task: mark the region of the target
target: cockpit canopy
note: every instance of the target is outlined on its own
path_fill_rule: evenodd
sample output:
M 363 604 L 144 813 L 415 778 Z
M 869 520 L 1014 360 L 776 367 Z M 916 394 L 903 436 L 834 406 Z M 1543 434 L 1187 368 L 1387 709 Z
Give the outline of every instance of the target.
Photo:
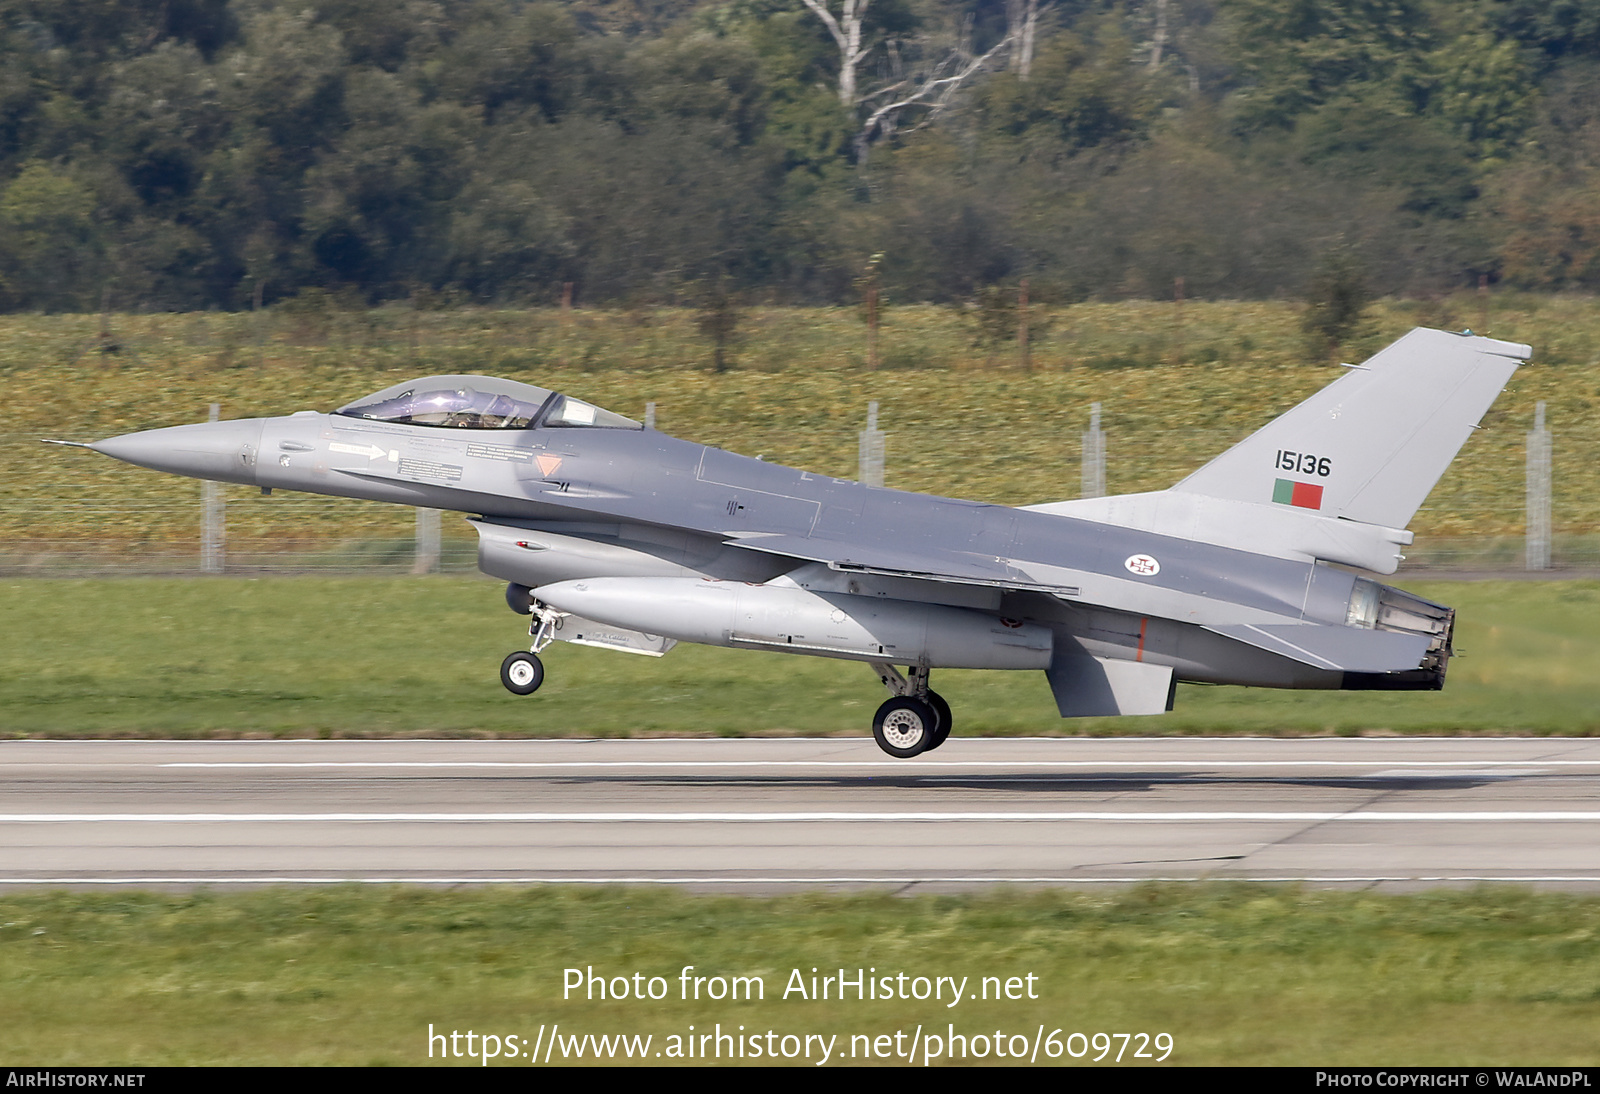
M 339 415 L 405 424 L 453 428 L 522 430 L 538 427 L 580 427 L 642 429 L 641 424 L 593 405 L 528 384 L 485 376 L 449 375 L 423 378 L 398 384 L 343 406 L 335 412 Z

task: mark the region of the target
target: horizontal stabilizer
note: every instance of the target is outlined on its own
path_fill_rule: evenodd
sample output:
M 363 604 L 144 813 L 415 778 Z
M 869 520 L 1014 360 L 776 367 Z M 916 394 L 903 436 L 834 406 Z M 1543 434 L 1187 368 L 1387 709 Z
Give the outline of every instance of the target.
M 1433 640 L 1431 636 L 1365 629 L 1340 625 L 1302 624 L 1235 624 L 1210 626 L 1206 629 L 1255 647 L 1320 669 L 1364 673 L 1401 672 L 1419 668 Z
M 1172 667 L 1126 660 L 1096 657 L 1058 646 L 1047 670 L 1047 677 L 1062 717 L 1075 717 L 1160 714 L 1172 709 L 1174 683 Z

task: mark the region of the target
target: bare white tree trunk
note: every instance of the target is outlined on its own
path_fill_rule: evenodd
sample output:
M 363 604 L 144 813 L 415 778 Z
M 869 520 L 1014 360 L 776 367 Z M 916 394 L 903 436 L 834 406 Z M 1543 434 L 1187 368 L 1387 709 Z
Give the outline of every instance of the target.
M 867 94 L 860 91 L 859 69 L 878 43 L 863 40 L 864 18 L 872 0 L 843 0 L 838 16 L 828 8 L 828 0 L 802 0 L 806 7 L 823 22 L 839 49 L 840 67 L 838 90 L 840 102 L 852 112 L 866 106 L 865 117 L 854 140 L 858 168 L 865 165 L 870 144 L 897 131 L 902 114 L 915 107 L 921 116 L 908 132 L 925 127 L 948 108 L 963 85 L 999 59 L 1025 37 L 1030 50 L 1021 70 L 1025 79 L 1031 59 L 1031 44 L 1040 9 L 1038 0 L 1008 0 L 1008 32 L 1005 38 L 982 56 L 974 57 L 969 46 L 970 18 L 958 44 L 939 63 L 918 70 L 917 60 L 909 68 L 901 57 L 897 40 L 886 43 L 891 81 Z
M 822 20 L 839 48 L 841 60 L 839 80 L 839 99 L 848 109 L 857 103 L 858 68 L 872 48 L 872 44 L 862 45 L 862 30 L 865 14 L 872 0 L 844 0 L 841 16 L 835 17 L 821 0 L 803 0 L 807 7 Z
M 1027 11 L 1019 51 L 1021 59 L 1018 70 L 1020 78 L 1025 81 L 1030 77 L 1038 19 L 1041 12 L 1037 0 L 1028 0 Z
M 1167 21 L 1167 12 L 1168 0 L 1155 0 L 1156 14 L 1156 21 L 1149 65 L 1149 70 L 1153 72 L 1158 69 L 1161 63 L 1166 43 L 1168 30 Z
M 1017 44 L 1010 57 L 1010 69 L 1025 81 L 1029 78 L 1035 46 L 1036 28 L 1041 11 L 1038 0 L 1006 0 L 1008 37 Z

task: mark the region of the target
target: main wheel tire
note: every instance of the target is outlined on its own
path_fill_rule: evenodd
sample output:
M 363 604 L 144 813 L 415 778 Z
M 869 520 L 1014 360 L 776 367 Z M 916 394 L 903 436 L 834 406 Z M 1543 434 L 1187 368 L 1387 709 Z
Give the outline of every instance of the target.
M 888 700 L 880 706 L 873 720 L 873 732 L 875 740 L 884 751 L 897 758 L 910 758 L 930 748 L 938 725 L 938 715 L 930 704 L 909 696 L 900 696 Z
M 545 675 L 544 668 L 539 658 L 530 652 L 517 651 L 507 656 L 502 663 L 500 674 L 502 683 L 506 689 L 517 695 L 529 695 L 538 690 L 542 683 Z
M 937 725 L 930 744 L 925 751 L 930 751 L 941 746 L 949 736 L 952 728 L 952 710 L 944 698 L 937 693 L 930 690 L 928 694 L 928 703 L 935 711 L 937 718 Z

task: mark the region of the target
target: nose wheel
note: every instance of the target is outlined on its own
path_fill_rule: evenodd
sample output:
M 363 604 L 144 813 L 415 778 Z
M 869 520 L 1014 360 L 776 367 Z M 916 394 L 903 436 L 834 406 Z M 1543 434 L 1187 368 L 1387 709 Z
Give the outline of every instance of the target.
M 518 695 L 528 695 L 534 693 L 543 683 L 545 672 L 541 660 L 531 652 L 518 651 L 507 656 L 502 663 L 500 675 L 502 683 L 507 690 Z

